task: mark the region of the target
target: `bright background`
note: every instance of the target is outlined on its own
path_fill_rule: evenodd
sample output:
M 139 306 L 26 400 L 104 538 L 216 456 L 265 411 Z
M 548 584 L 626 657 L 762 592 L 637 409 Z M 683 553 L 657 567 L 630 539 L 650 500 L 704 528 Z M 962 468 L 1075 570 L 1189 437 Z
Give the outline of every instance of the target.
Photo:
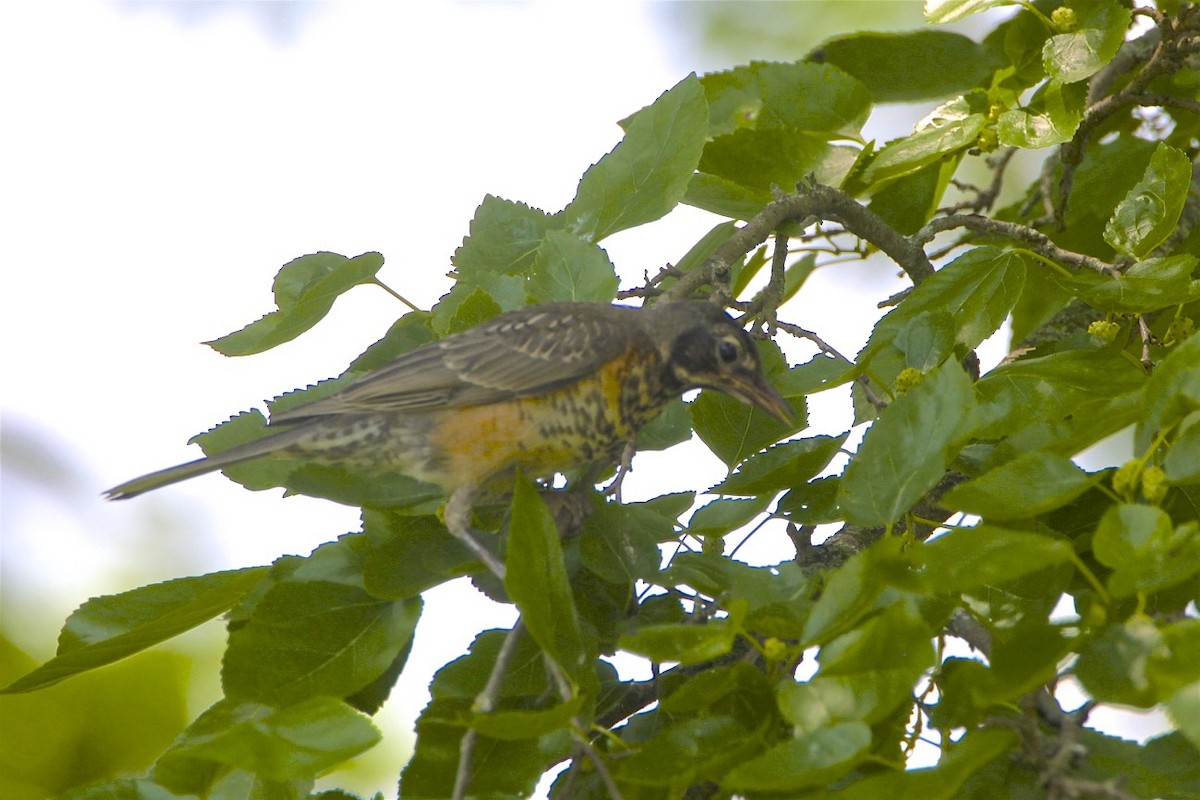
M 269 562 L 283 553 L 304 553 L 359 525 L 354 509 L 276 492 L 250 493 L 216 475 L 123 503 L 104 503 L 101 490 L 140 473 L 197 457 L 187 438 L 280 392 L 338 373 L 405 310 L 382 291 L 362 286 L 343 298 L 316 331 L 263 355 L 230 360 L 199 344 L 241 327 L 272 309 L 269 283 L 283 262 L 320 249 L 351 255 L 378 249 L 388 260 L 379 277 L 422 308 L 449 289 L 450 258 L 485 192 L 555 211 L 570 201 L 579 175 L 620 140 L 616 123 L 691 72 L 724 68 L 754 58 L 798 58 L 831 32 L 919 25 L 920 2 L 707 3 L 533 2 L 514 3 L 26 2 L 0 8 L 0 99 L 6 112 L 0 161 L 0 231 L 6 255 L 0 313 L 4 377 L 0 536 L 0 630 L 36 660 L 50 657 L 61 621 L 86 598 L 178 576 Z M 463 651 L 479 628 L 512 623 L 511 610 L 490 605 L 462 581 L 430 592 L 411 664 L 378 721 L 391 733 L 355 777 L 332 781 L 364 793 L 393 785 L 432 670 Z M 875 264 L 819 273 L 788 313 L 847 354 L 857 351 L 877 314 L 873 303 L 899 288 L 894 266 Z M 627 288 L 680 257 L 713 221 L 700 212 L 683 208 L 665 221 L 604 242 Z M 625 494 L 631 500 L 715 482 L 724 468 L 694 442 L 669 453 L 639 455 Z M 212 624 L 176 643 L 200 657 L 192 691 L 192 716 L 214 699 L 220 626 Z M 815 402 L 816 429 L 834 433 L 849 426 L 844 396 Z M 901 132 L 928 109 L 890 109 L 869 133 Z

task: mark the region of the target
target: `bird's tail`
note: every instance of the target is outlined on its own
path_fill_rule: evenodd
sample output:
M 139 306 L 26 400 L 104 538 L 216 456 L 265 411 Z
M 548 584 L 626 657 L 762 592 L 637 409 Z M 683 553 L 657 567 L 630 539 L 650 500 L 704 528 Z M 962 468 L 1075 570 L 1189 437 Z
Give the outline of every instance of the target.
M 207 457 L 150 473 L 128 481 L 105 491 L 104 496 L 110 500 L 128 499 L 143 493 L 224 468 L 228 466 L 285 450 L 305 437 L 304 426 L 300 426 L 254 440 Z

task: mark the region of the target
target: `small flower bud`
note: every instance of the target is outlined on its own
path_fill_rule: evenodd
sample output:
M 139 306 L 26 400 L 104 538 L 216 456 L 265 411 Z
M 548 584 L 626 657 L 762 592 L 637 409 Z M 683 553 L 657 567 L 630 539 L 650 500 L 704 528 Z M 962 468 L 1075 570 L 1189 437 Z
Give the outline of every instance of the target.
M 919 370 L 910 367 L 902 370 L 896 378 L 895 385 L 896 389 L 899 394 L 903 394 L 920 384 L 924 377 L 923 373 Z

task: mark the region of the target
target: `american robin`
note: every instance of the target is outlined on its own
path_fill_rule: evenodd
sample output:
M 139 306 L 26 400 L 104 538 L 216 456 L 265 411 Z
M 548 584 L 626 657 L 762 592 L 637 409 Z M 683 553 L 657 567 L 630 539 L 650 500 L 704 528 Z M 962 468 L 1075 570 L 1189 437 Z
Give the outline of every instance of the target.
M 211 456 L 136 478 L 106 491 L 109 499 L 123 499 L 237 463 L 272 454 L 285 454 L 372 470 L 396 470 L 443 488 L 450 497 L 444 515 L 450 531 L 479 553 L 481 548 L 468 533 L 471 508 L 479 490 L 519 469 L 540 477 L 599 462 L 613 463 L 639 430 L 672 399 L 693 388 L 714 389 L 757 406 L 781 421 L 791 420 L 791 408 L 765 379 L 752 338 L 721 309 L 703 301 L 678 301 L 640 308 L 592 303 L 549 303 L 513 310 L 466 331 L 412 350 L 331 396 L 271 416 L 270 427 L 284 430 Z

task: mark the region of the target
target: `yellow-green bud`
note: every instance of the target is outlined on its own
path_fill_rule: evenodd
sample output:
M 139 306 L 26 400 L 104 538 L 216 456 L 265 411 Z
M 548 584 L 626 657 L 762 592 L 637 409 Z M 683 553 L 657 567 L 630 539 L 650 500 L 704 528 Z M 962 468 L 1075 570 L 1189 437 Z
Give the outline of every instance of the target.
M 1163 500 L 1167 492 L 1168 487 L 1164 470 L 1157 466 L 1149 466 L 1143 470 L 1141 477 L 1141 486 L 1143 495 L 1147 501 L 1157 504 Z
M 923 373 L 919 370 L 909 367 L 901 371 L 897 377 L 895 383 L 896 389 L 899 394 L 903 394 L 920 384 L 924 377 Z
M 1073 9 L 1065 7 L 1058 7 L 1051 14 L 1051 22 L 1059 33 L 1068 33 L 1077 31 L 1080 25 L 1077 13 Z
M 1189 317 L 1178 317 L 1171 322 L 1167 332 L 1166 339 L 1168 342 L 1175 341 L 1181 341 L 1191 336 L 1195 329 L 1195 324 L 1193 319 Z
M 770 637 L 764 642 L 762 647 L 764 657 L 771 662 L 777 662 L 781 661 L 786 657 L 788 650 L 787 645 L 776 637 Z
M 1120 329 L 1120 325 L 1116 322 L 1105 320 L 1098 320 L 1091 323 L 1088 328 L 1088 333 L 1095 336 L 1105 342 L 1110 343 L 1114 341 Z
M 1134 489 L 1141 470 L 1141 462 L 1135 459 L 1125 463 L 1114 472 L 1112 479 L 1113 490 L 1119 494 L 1126 496 L 1130 495 Z

